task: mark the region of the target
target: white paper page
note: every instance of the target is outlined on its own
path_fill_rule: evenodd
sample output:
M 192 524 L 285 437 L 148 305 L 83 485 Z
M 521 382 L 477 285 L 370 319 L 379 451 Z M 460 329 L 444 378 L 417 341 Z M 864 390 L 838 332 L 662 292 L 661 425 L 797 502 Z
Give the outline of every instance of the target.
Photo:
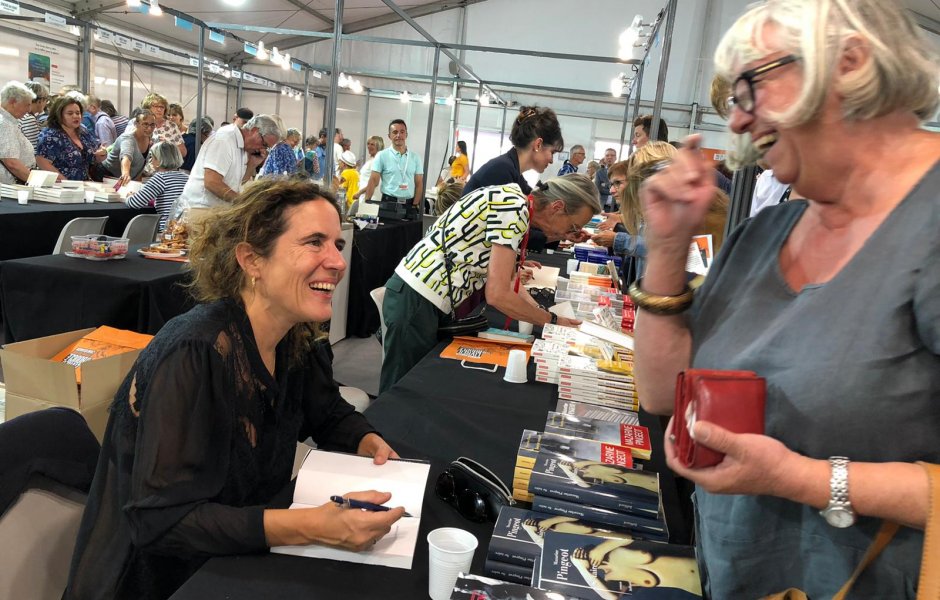
M 424 494 L 430 467 L 428 463 L 390 460 L 384 465 L 374 465 L 371 458 L 311 449 L 300 470 L 295 487 L 293 508 L 310 508 L 330 502 L 330 496 L 372 489 L 391 493 L 393 498 L 386 504 L 391 507 L 403 506 L 414 517 L 402 517 L 393 527 L 392 531 L 367 551 L 357 552 L 318 545 L 272 547 L 271 552 L 317 558 L 321 558 L 410 569 L 417 540 Z
M 549 308 L 549 311 L 561 317 L 572 319 L 575 319 L 575 312 L 570 301 L 564 301 Z
M 701 275 L 707 274 L 707 269 L 703 261 L 698 245 L 694 241 L 690 245 L 685 271 Z
M 526 289 L 533 288 L 541 288 L 556 289 L 557 281 L 560 271 L 558 267 L 542 266 L 542 268 L 535 268 L 531 269 L 533 273 L 533 279 L 525 285 Z

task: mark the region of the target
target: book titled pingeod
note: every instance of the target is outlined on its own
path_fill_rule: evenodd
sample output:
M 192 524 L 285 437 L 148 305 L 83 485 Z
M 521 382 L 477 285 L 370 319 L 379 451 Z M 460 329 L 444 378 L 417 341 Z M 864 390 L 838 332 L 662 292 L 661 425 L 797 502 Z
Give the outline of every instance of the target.
M 329 502 L 332 495 L 340 495 L 350 492 L 374 489 L 391 493 L 390 507 L 403 506 L 413 517 L 403 517 L 394 524 L 391 531 L 383 537 L 369 550 L 357 552 L 315 544 L 300 546 L 279 546 L 271 548 L 271 552 L 407 569 L 411 569 L 420 524 L 424 494 L 430 467 L 426 461 L 390 460 L 383 465 L 375 465 L 370 457 L 311 449 L 306 455 L 296 480 L 292 509 L 314 508 Z
M 530 493 L 609 509 L 655 519 L 660 505 L 660 490 L 658 473 L 633 469 L 631 460 L 615 450 L 610 456 L 605 452 L 599 458 L 583 459 L 550 452 L 540 452 L 530 475 L 529 489 Z
M 632 539 L 633 535 L 628 531 L 573 518 L 512 507 L 502 507 L 497 519 L 487 552 L 487 558 L 502 563 L 532 567 L 537 564 L 540 556 L 545 532 L 550 530 L 579 533 L 596 537 L 619 539 Z
M 661 600 L 692 600 L 702 597 L 701 584 L 693 548 L 662 543 L 633 540 L 604 540 L 588 536 L 550 531 L 545 536 L 540 564 L 534 580 L 536 587 L 587 600 L 618 600 L 624 597 Z
M 457 579 L 450 600 L 580 600 L 575 597 L 547 591 L 522 584 L 503 581 L 491 578 L 468 574 L 460 574 Z

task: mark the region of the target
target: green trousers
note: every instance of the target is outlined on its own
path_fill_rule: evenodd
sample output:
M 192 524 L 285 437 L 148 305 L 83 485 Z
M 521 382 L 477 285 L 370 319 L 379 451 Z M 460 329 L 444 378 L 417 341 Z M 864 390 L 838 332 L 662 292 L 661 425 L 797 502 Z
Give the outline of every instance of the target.
M 450 321 L 450 316 L 442 312 L 402 280 L 397 274 L 393 274 L 386 284 L 386 291 L 383 303 L 383 317 L 387 329 L 383 338 L 384 357 L 382 366 L 379 393 L 383 392 L 391 387 L 418 363 L 438 342 L 437 332 L 440 325 Z

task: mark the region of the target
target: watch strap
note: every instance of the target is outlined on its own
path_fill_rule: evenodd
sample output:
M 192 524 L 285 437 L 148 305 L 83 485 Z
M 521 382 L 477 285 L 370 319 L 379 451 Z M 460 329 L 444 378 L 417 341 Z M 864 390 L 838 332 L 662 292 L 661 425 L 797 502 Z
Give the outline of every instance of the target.
M 830 457 L 829 461 L 831 466 L 830 489 L 830 506 L 837 505 L 851 509 L 848 492 L 848 467 L 849 459 L 845 457 Z

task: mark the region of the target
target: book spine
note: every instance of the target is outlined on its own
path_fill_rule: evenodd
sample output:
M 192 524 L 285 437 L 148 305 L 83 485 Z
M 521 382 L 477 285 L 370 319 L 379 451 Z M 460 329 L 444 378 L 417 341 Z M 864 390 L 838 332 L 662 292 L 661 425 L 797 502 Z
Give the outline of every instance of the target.
M 485 562 L 484 567 L 484 575 L 506 581 L 521 583 L 530 586 L 532 585 L 533 573 L 533 567 L 528 567 L 496 561 L 488 558 Z
M 532 509 L 536 511 L 567 516 L 625 529 L 635 534 L 640 538 L 659 541 L 668 541 L 668 533 L 664 523 L 657 519 L 649 519 L 596 507 L 538 495 L 534 495 Z
M 490 541 L 486 559 L 503 563 L 523 566 L 531 569 L 535 565 L 542 550 L 537 544 L 499 535 L 494 534 Z
M 589 487 L 581 487 L 569 480 L 556 477 L 550 477 L 538 472 L 533 472 L 529 480 L 529 490 L 532 494 L 554 498 L 580 504 L 585 504 L 647 518 L 655 518 L 658 513 L 659 498 L 643 499 L 629 496 L 629 492 L 625 490 L 612 491 L 608 488 L 601 490 Z

